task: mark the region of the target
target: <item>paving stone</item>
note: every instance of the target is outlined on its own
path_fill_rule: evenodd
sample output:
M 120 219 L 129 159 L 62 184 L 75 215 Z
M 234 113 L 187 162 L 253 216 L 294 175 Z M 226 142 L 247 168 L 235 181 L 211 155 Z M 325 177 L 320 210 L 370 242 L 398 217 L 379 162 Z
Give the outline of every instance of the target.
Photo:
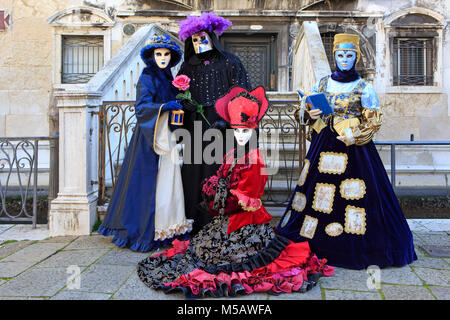
M 82 291 L 102 293 L 113 293 L 118 290 L 130 275 L 131 273 L 136 272 L 136 266 L 124 266 L 102 265 L 95 264 L 90 267 L 80 275 L 80 288 L 69 290 L 72 291 Z M 63 290 L 66 291 L 70 289 L 66 288 Z M 45 270 L 44 268 L 39 270 Z
M 176 293 L 166 294 L 160 290 L 155 290 L 151 289 L 144 284 L 139 278 L 136 271 L 134 271 L 122 287 L 113 295 L 113 299 L 120 300 L 168 300 L 166 299 L 175 300 L 185 300 L 184 294 L 180 293 Z
M 126 249 L 115 248 L 113 249 L 100 259 L 97 263 L 98 264 L 121 265 L 131 265 L 135 266 L 142 260 L 146 258 L 153 253 L 144 253 L 136 252 Z
M 322 297 L 321 290 L 318 284 L 315 287 L 308 291 L 304 293 L 291 293 L 281 294 L 277 296 L 273 295 L 269 295 L 269 300 L 322 300 Z M 250 298 L 254 295 L 250 295 L 249 298 Z
M 37 225 L 35 229 L 33 229 L 31 224 L 24 225 L 17 225 L 5 231 L 0 234 L 0 240 L 41 240 L 45 239 L 49 237 L 49 231 L 47 225 Z
M 450 258 L 450 247 L 446 247 L 433 245 L 421 245 L 420 247 L 425 253 L 426 251 L 427 256 L 431 257 L 440 258 Z
M 429 231 L 425 226 L 420 223 L 420 222 L 413 219 L 407 219 L 407 222 L 409 227 L 412 232 L 419 231 L 425 232 Z
M 37 265 L 36 267 L 40 268 L 47 267 L 67 267 L 71 265 L 85 266 L 89 266 L 93 263 L 103 255 L 110 249 L 90 249 L 88 250 L 60 251 Z
M 325 290 L 325 299 L 328 300 L 382 300 L 381 295 L 377 292 L 360 292 L 356 291 L 336 290 Z
M 24 241 L 20 241 L 5 243 L 0 246 L 0 258 L 3 258 L 8 256 L 32 244 L 34 242 L 25 240 Z
M 420 246 L 422 245 L 414 245 L 414 247 L 416 254 L 418 258 L 421 257 L 427 257 L 429 256 L 427 252 Z
M 335 275 L 330 277 L 323 277 L 319 279 L 320 287 L 327 289 L 342 289 L 364 291 L 374 291 L 377 289 L 369 289 L 367 282 L 370 277 L 368 273 L 364 270 L 354 270 L 339 268 L 335 267 Z
M 10 228 L 14 227 L 16 225 L 12 224 L 0 224 L 0 234 L 9 229 Z
M 431 231 L 442 231 L 447 232 L 445 231 L 450 231 L 450 219 L 428 219 L 420 222 L 421 224 L 422 225 Z
M 18 296 L 26 297 L 31 296 L 38 297 L 42 297 L 46 296 L 50 297 L 54 295 L 66 285 L 68 280 L 71 275 L 67 272 L 66 268 L 33 268 L 28 270 L 4 284 L 0 288 L 0 297 L 20 297 Z
M 410 264 L 410 266 L 415 267 L 424 267 L 438 269 L 450 269 L 450 264 L 447 263 L 444 259 L 440 258 L 433 258 L 421 256 L 418 256 L 418 260 L 417 260 Z
M 61 243 L 37 243 L 30 245 L 19 251 L 7 257 L 0 261 L 5 262 L 37 262 L 42 260 L 48 257 L 65 246 L 65 244 Z
M 0 261 L 0 277 L 3 278 L 10 278 L 14 277 L 18 275 L 36 263 L 34 262 L 4 262 Z
M 450 286 L 450 270 L 441 270 L 426 268 L 414 267 L 413 269 L 417 274 L 425 283 L 429 285 L 446 286 Z
M 426 233 L 418 233 L 418 235 L 423 242 L 424 243 L 428 245 L 445 246 L 450 246 L 450 237 L 447 233 L 443 232 L 428 232 Z
M 80 236 L 64 249 L 65 250 L 87 249 L 110 248 L 116 247 L 111 241 L 112 237 L 105 237 L 101 235 L 95 234 L 97 235 L 84 236 Z
M 446 287 L 429 287 L 429 288 L 438 300 L 450 300 L 450 288 Z
M 48 297 L 0 297 L 0 300 L 48 300 Z
M 40 241 L 40 243 L 67 243 L 71 242 L 80 236 L 59 236 L 57 237 L 53 237 L 46 239 Z
M 422 285 L 422 282 L 411 269 L 408 265 L 401 267 L 392 267 L 381 269 L 380 280 L 381 283 L 395 284 L 414 285 Z
M 84 292 L 80 291 L 76 291 L 70 290 L 72 291 L 62 291 L 57 294 L 53 297 L 52 296 L 51 300 L 107 300 L 110 298 L 111 294 L 98 293 Z
M 394 285 L 383 285 L 381 286 L 381 290 L 386 300 L 436 300 L 431 294 L 426 287 L 416 286 Z

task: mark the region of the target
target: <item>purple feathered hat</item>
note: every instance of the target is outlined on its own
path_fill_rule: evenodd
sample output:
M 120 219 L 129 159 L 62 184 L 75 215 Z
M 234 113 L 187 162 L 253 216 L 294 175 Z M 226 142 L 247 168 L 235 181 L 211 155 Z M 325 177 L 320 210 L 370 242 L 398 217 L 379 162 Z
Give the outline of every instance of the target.
M 179 21 L 180 30 L 179 33 L 179 39 L 183 41 L 192 35 L 201 31 L 215 32 L 219 37 L 228 27 L 232 25 L 231 21 L 217 15 L 212 12 L 204 12 L 199 16 L 188 16 L 186 20 Z

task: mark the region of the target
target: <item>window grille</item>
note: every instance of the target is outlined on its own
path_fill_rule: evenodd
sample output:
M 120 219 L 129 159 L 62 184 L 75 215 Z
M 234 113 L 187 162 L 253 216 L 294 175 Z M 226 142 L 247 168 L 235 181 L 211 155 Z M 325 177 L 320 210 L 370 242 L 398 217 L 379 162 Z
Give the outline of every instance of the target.
M 62 83 L 86 83 L 103 67 L 104 59 L 103 36 L 64 36 L 62 40 L 62 65 Z
M 429 86 L 433 85 L 433 55 L 434 53 L 433 38 L 393 38 L 393 85 L 398 86 L 406 85 L 413 86 Z

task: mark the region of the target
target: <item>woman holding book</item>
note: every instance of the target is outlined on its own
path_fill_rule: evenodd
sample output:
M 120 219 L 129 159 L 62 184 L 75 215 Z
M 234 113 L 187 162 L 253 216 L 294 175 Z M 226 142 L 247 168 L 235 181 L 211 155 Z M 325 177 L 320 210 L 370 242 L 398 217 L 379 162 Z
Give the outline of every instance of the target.
M 296 114 L 296 118 L 301 124 L 310 126 L 307 137 L 311 142 L 297 185 L 286 211 L 277 228 L 278 233 L 296 242 L 309 241 L 312 250 L 322 257 L 327 259 L 330 265 L 353 269 L 364 269 L 371 265 L 382 267 L 407 265 L 417 259 L 414 249 L 412 235 L 372 139 L 381 126 L 382 116 L 377 96 L 372 86 L 358 75 L 355 67 L 361 55 L 359 47 L 359 36 L 350 34 L 336 34 L 334 41 L 334 49 L 336 68 L 334 73 L 319 80 L 313 88 L 313 94 L 324 94 L 332 109 L 331 113 L 323 112 L 326 108 L 314 105 L 309 107 L 307 102 L 315 99 L 305 97 L 301 100 L 306 112 L 301 107 Z

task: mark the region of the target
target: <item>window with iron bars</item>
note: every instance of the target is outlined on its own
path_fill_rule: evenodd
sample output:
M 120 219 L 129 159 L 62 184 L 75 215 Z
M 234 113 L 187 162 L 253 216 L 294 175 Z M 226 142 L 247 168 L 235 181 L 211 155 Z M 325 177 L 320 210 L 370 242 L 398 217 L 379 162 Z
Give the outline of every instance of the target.
M 393 86 L 433 86 L 433 59 L 434 51 L 433 38 L 393 38 Z
M 103 36 L 63 36 L 62 41 L 62 72 L 61 83 L 86 83 L 103 67 L 104 59 Z

